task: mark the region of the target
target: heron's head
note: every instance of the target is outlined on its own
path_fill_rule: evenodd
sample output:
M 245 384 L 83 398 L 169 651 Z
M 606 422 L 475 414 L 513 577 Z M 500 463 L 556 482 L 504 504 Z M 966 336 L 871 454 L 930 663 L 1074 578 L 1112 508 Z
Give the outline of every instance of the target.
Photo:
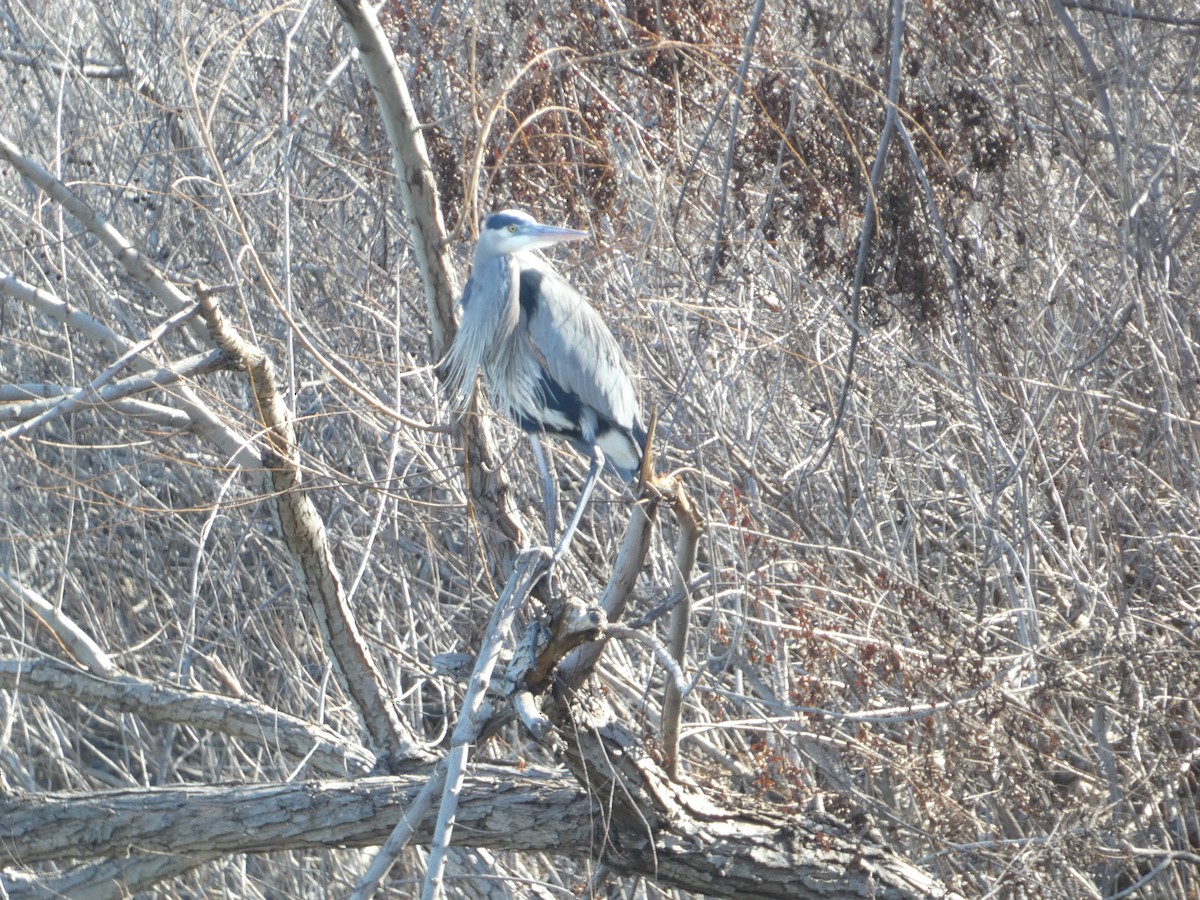
M 546 247 L 557 243 L 582 240 L 589 236 L 587 232 L 541 224 L 525 212 L 518 210 L 507 210 L 491 214 L 484 221 L 475 251 L 476 262 L 497 256 Z

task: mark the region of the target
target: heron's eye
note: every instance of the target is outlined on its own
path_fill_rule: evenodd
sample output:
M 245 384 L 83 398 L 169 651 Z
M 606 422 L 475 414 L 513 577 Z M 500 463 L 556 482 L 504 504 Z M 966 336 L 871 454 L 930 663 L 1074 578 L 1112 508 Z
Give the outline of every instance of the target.
M 508 226 L 508 231 L 512 234 L 516 234 L 518 230 L 518 225 L 512 224 Z

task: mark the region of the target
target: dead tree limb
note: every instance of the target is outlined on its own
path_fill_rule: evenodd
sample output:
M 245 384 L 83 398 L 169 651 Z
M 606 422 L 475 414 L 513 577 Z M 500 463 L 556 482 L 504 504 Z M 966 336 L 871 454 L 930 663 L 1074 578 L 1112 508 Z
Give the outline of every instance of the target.
M 7 137 L 0 135 L 0 158 L 59 204 L 107 249 L 130 277 L 143 287 L 173 313 L 187 308 L 191 304 L 186 295 L 160 272 L 122 233 L 38 162 L 27 156 Z M 194 430 L 222 452 L 228 465 L 255 466 L 258 460 L 247 439 L 235 432 L 186 385 L 176 389 L 176 400 L 188 416 Z M 132 342 L 93 322 L 96 327 L 111 336 L 106 340 L 114 349 L 127 350 L 133 346 Z M 158 368 L 147 353 L 137 354 L 130 362 L 131 367 L 142 372 Z M 34 289 L 33 298 L 41 306 L 53 306 L 56 300 L 44 291 Z M 61 320 L 76 327 L 88 317 L 75 315 L 64 307 Z M 2 286 L 6 292 L 16 292 L 24 286 L 9 277 Z
M 344 780 L 117 790 L 88 793 L 58 792 L 0 797 L 0 810 L 5 830 L 4 863 L 21 866 L 122 855 L 135 846 L 139 852 L 236 854 L 320 848 L 374 846 L 383 842 L 406 806 L 429 779 L 429 766 L 410 775 Z M 515 768 L 479 763 L 467 777 L 458 812 L 460 844 L 495 849 L 551 851 L 556 833 L 570 845 L 591 839 L 591 806 L 578 784 L 568 776 L 530 767 L 518 773 Z M 435 823 L 429 818 L 417 825 L 416 840 L 425 842 L 431 839 Z
M 263 424 L 263 438 L 267 448 L 262 461 L 270 482 L 282 536 L 305 586 L 305 596 L 314 615 L 338 682 L 357 710 L 374 750 L 386 770 L 393 772 L 427 758 L 417 738 L 397 714 L 394 701 L 364 641 L 348 603 L 322 519 L 302 486 L 302 467 L 291 416 L 278 391 L 273 363 L 262 351 L 247 344 L 221 313 L 214 296 L 201 288 L 198 293 L 202 315 L 218 348 L 243 368 L 249 381 L 254 407 Z
M 566 764 L 604 805 L 603 861 L 617 872 L 644 874 L 651 869 L 657 883 L 717 897 L 802 899 L 868 897 L 896 900 L 957 897 L 939 881 L 892 851 L 865 829 L 830 817 L 786 814 L 763 803 L 713 803 L 694 788 L 671 780 L 665 769 L 650 756 L 640 738 L 612 718 L 607 707 L 592 708 L 578 695 L 571 701 L 550 705 L 551 716 L 566 735 Z
M 470 678 L 459 719 L 452 737 L 450 754 L 437 765 L 429 780 L 356 886 L 353 898 L 370 898 L 431 806 L 433 795 L 440 793 L 442 798 L 433 839 L 423 896 L 440 895 L 442 877 L 464 782 L 470 747 L 477 743 L 490 717 L 483 712 L 492 674 L 509 634 L 514 617 L 548 566 L 550 560 L 537 549 L 519 555 L 517 565 L 495 607 Z
M 52 634 L 61 648 L 75 660 L 95 673 L 107 675 L 116 671 L 116 665 L 111 657 L 94 639 L 90 634 L 54 604 L 4 571 L 0 571 L 0 599 L 12 605 L 17 610 L 27 610 Z
M 259 702 L 179 687 L 109 671 L 100 673 L 86 671 L 51 659 L 0 659 L 0 688 L 33 696 L 69 698 L 88 708 L 132 714 L 148 720 L 173 723 L 220 734 L 283 751 L 297 761 L 305 759 L 315 772 L 325 775 L 368 774 L 374 767 L 376 757 L 363 747 L 317 724 L 286 714 Z
M 887 850 L 832 821 L 783 814 L 758 803 L 750 812 L 714 806 L 670 782 L 623 729 L 582 727 L 572 734 L 573 759 L 608 752 L 619 768 L 590 794 L 572 779 L 551 771 L 477 764 L 466 778 L 457 813 L 456 845 L 479 848 L 601 857 L 617 871 L 650 877 L 659 885 L 718 897 L 761 898 L 953 898 L 936 880 Z M 221 855 L 379 845 L 429 776 L 429 769 L 419 774 L 345 781 L 121 790 L 92 793 L 51 793 L 0 798 L 0 816 L 5 832 L 4 865 L 27 867 L 53 861 L 125 858 L 133 846 L 139 854 L 166 853 L 200 863 Z M 46 879 L 32 883 L 13 870 L 0 872 L 0 886 L 12 897 L 45 896 Z M 622 794 L 607 821 L 595 801 L 616 777 L 643 809 L 632 815 Z M 417 826 L 415 841 L 430 841 L 435 824 L 427 818 Z M 607 770 L 588 765 L 593 778 Z M 111 873 L 101 870 L 105 883 L 111 884 Z
M 692 611 L 691 595 L 688 586 L 696 559 L 699 539 L 707 525 L 681 482 L 675 483 L 671 496 L 671 505 L 679 525 L 679 532 L 676 543 L 673 591 L 682 595 L 682 599 L 671 613 L 669 654 L 682 673 L 686 661 L 688 636 Z M 675 679 L 667 679 L 662 711 L 662 729 L 665 761 L 668 773 L 673 780 L 679 780 L 679 750 L 683 695 Z

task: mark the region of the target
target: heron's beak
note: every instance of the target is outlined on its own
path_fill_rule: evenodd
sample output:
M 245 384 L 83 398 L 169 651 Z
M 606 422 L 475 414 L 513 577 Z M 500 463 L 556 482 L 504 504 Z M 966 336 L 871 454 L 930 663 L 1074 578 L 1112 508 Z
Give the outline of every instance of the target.
M 534 247 L 545 247 L 562 242 L 576 242 L 581 241 L 589 237 L 589 232 L 543 225 L 539 224 L 529 232 L 530 244 Z

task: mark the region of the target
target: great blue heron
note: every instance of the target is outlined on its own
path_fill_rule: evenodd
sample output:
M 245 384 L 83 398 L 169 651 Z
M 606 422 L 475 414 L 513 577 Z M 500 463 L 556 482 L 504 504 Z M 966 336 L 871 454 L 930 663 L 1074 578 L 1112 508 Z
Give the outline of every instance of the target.
M 507 210 L 487 216 L 474 249 L 472 273 L 462 296 L 459 329 L 445 360 L 451 383 L 464 401 L 469 396 L 477 372 L 482 369 L 493 402 L 526 432 L 564 437 L 591 461 L 576 511 L 555 554 L 556 558 L 566 549 L 605 462 L 627 482 L 640 466 L 646 437 L 624 355 L 605 323 L 580 293 L 532 251 L 561 242 L 583 240 L 588 232 L 543 225 L 521 210 Z M 554 531 L 552 484 L 547 483 L 549 530 Z

